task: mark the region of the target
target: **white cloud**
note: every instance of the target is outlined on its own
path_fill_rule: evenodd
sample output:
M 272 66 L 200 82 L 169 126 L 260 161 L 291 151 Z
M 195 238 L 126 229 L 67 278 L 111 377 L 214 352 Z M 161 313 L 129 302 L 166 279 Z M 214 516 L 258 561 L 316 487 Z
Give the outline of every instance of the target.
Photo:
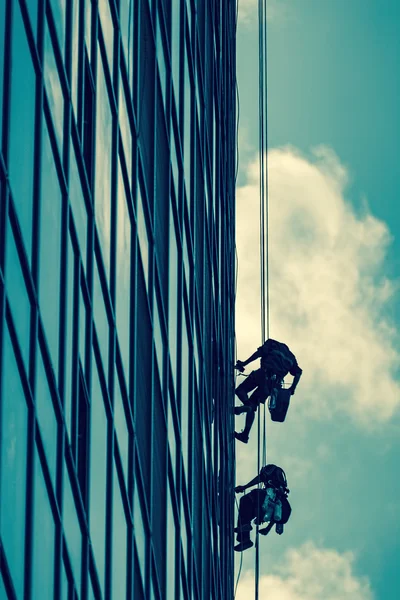
M 313 543 L 308 542 L 298 549 L 291 549 L 285 554 L 284 563 L 277 565 L 270 565 L 268 575 L 261 575 L 259 585 L 259 600 L 373 600 L 373 594 L 367 577 L 357 577 L 353 572 L 354 555 L 351 551 L 341 554 L 334 550 L 317 548 Z M 247 572 L 240 577 L 236 596 L 236 600 L 247 600 L 254 596 L 254 573 Z M 263 565 L 261 560 L 261 570 Z
M 251 27 L 257 25 L 258 21 L 258 0 L 238 0 L 238 17 L 239 23 L 244 25 L 247 27 Z M 267 21 L 273 21 L 285 19 L 288 15 L 287 8 L 287 0 L 268 0 L 267 5 Z
M 339 412 L 350 415 L 365 425 L 389 420 L 400 405 L 400 386 L 394 374 L 399 365 L 398 334 L 386 314 L 397 291 L 396 286 L 384 273 L 384 260 L 391 237 L 386 224 L 378 220 L 366 208 L 360 217 L 344 197 L 349 178 L 347 170 L 331 149 L 321 146 L 313 151 L 312 159 L 306 158 L 293 148 L 273 149 L 269 154 L 269 226 L 270 336 L 288 343 L 295 353 L 304 372 L 296 396 L 296 406 L 319 417 L 328 418 Z M 246 359 L 260 343 L 258 222 L 259 208 L 258 161 L 247 168 L 247 184 L 237 189 L 237 245 L 239 260 L 238 292 L 236 309 L 239 358 Z

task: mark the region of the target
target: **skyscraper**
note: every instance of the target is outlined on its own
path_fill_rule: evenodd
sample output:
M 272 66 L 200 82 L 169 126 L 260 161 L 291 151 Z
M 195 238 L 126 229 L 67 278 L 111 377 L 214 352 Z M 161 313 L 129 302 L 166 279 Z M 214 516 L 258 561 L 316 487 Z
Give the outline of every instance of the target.
M 0 478 L 1 598 L 122 599 L 231 598 L 233 593 L 233 482 L 234 478 L 233 403 L 234 316 L 235 58 L 236 3 L 229 0 L 8 0 L 0 5 L 0 126 L 1 146 L 0 265 L 1 473 Z

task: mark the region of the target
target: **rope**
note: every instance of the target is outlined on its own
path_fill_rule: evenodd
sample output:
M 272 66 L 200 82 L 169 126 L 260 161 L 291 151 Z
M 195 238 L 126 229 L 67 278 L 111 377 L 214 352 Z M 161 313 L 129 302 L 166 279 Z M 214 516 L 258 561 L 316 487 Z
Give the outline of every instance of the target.
M 266 99 L 266 67 L 267 47 L 266 30 L 267 26 L 266 19 L 266 0 L 258 0 L 259 49 L 259 175 L 260 211 L 260 274 L 261 296 L 261 345 L 269 336 L 269 297 L 268 246 L 268 188 L 267 165 L 267 122 Z M 266 441 L 266 409 L 264 404 L 262 417 L 260 405 L 258 416 L 257 472 L 260 473 L 261 464 L 266 465 L 267 450 Z M 259 537 L 260 507 L 258 502 L 257 512 L 255 566 L 255 600 L 259 600 Z M 263 420 L 262 443 L 261 451 L 261 419 Z M 260 489 L 260 480 L 257 487 Z

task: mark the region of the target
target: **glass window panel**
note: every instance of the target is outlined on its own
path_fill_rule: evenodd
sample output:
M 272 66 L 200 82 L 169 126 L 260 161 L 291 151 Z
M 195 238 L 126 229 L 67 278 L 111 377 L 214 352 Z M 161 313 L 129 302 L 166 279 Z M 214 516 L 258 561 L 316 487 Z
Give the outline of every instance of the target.
M 9 173 L 12 192 L 17 211 L 27 253 L 31 257 L 32 231 L 32 213 L 33 175 L 34 167 L 33 163 L 34 141 L 35 85 L 36 79 L 18 2 L 13 12 L 11 89 L 9 143 Z M 25 149 L 22 153 L 21 148 Z
M 32 580 L 32 597 L 47 600 L 52 600 L 54 596 L 53 586 L 54 574 L 55 528 L 54 518 L 52 512 L 39 458 L 36 452 L 35 459 L 34 496 L 33 551 Z
M 83 295 L 82 289 L 80 286 L 79 301 L 79 352 L 82 364 L 83 365 L 85 364 L 86 332 L 86 324 L 87 310 Z
M 188 539 L 186 525 L 186 520 L 184 512 L 183 504 L 182 500 L 181 507 L 181 518 L 180 535 L 182 547 L 183 555 L 183 561 L 185 565 L 188 565 L 187 561 Z
M 143 523 L 143 516 L 140 499 L 139 500 L 138 492 L 135 488 L 134 493 L 134 513 L 133 517 L 134 527 L 134 532 L 139 563 L 141 575 L 143 580 L 145 580 L 146 566 L 146 536 L 145 529 Z
M 128 68 L 128 77 L 132 68 L 132 56 L 131 56 L 133 49 L 133 26 L 134 4 L 136 3 L 131 0 L 120 0 L 120 22 L 122 42 Z
M 167 73 L 165 59 L 164 51 L 164 47 L 160 25 L 160 21 L 157 17 L 157 60 L 158 64 L 161 87 L 164 104 L 165 108 L 167 104 L 167 90 L 166 92 L 167 84 Z
M 78 116 L 78 79 L 79 57 L 79 27 L 80 5 L 80 0 L 70 0 L 73 2 L 72 13 L 72 23 L 71 46 L 71 51 L 72 55 L 71 60 L 71 78 L 70 82 L 72 103 L 75 117 L 76 120 Z
M 106 509 L 106 479 L 107 457 L 107 422 L 103 397 L 98 374 L 95 357 L 93 355 L 92 364 L 92 392 L 91 421 L 90 476 L 90 534 L 100 583 L 104 594 L 105 562 L 105 551 L 106 533 L 105 529 Z
M 127 526 L 116 469 L 114 467 L 113 496 L 113 562 L 112 585 L 112 598 L 123 600 L 126 596 L 127 572 Z
M 2 413 L 3 417 L 0 422 L 1 446 L 0 444 L 1 457 L 0 480 L 1 484 L 0 507 L 0 535 L 16 592 L 18 598 L 23 598 L 24 574 L 25 516 L 26 476 L 27 430 L 27 407 L 14 353 L 7 327 L 5 328 L 3 339 L 3 368 L 8 377 L 2 377 Z
M 137 195 L 137 228 L 140 251 L 145 278 L 147 291 L 149 288 L 149 237 L 148 237 L 146 221 L 144 212 L 143 201 L 141 192 L 139 184 Z
M 128 175 L 131 171 L 132 159 L 132 138 L 131 129 L 125 95 L 124 87 L 121 81 L 119 88 L 119 122 L 123 145 Z
M 166 550 L 168 559 L 167 572 L 167 598 L 175 598 L 175 589 L 176 567 L 176 525 L 173 510 L 170 491 L 168 491 L 167 514 L 167 535 Z
M 112 118 L 109 99 L 105 79 L 103 63 L 101 57 L 100 49 L 98 47 L 100 60 L 98 61 L 97 78 L 96 110 L 97 114 L 96 139 L 96 165 L 95 190 L 95 206 L 96 222 L 98 230 L 103 258 L 106 270 L 107 277 L 109 276 L 110 258 L 111 190 L 111 164 L 112 142 Z
M 180 63 L 180 30 L 181 8 L 181 0 L 174 0 L 172 3 L 172 24 L 171 47 L 171 51 L 172 71 L 175 93 L 175 99 L 178 106 L 179 100 L 179 85 Z
M 153 334 L 155 345 L 156 355 L 160 378 L 161 386 L 163 386 L 164 368 L 164 345 L 159 316 L 157 297 L 158 296 L 154 295 L 153 312 Z
M 4 63 L 5 31 L 5 12 L 6 4 L 2 3 L 0 7 L 0 141 L 2 138 L 2 129 L 3 99 L 3 85 Z
M 184 168 L 187 198 L 189 199 L 191 194 L 191 119 L 191 113 L 192 91 L 187 54 L 187 50 L 185 53 L 184 66 Z
M 117 434 L 118 443 L 125 477 L 126 481 L 128 481 L 128 469 L 129 447 L 129 433 L 121 391 L 117 373 L 114 378 L 115 383 L 114 390 L 114 423 Z
M 27 6 L 32 28 L 34 34 L 34 36 L 37 29 L 38 4 L 37 0 L 25 0 L 25 2 Z M 8 3 L 3 3 L 6 4 Z
M 82 535 L 77 513 L 77 511 L 72 489 L 68 471 L 66 468 L 64 475 L 63 500 L 63 522 L 64 534 L 66 539 L 68 551 L 75 582 L 77 589 L 80 589 L 81 581 L 81 564 L 82 542 Z
M 18 338 L 26 369 L 28 369 L 29 361 L 30 320 L 31 308 L 29 299 L 16 246 L 11 226 L 8 226 L 7 237 L 6 268 L 6 291 L 10 304 L 13 317 L 13 321 L 16 328 Z
M 70 149 L 70 170 L 69 193 L 69 200 L 71 206 L 81 254 L 84 267 L 86 266 L 87 234 L 87 227 L 88 217 L 82 186 L 75 155 L 73 145 L 71 142 Z
M 170 140 L 171 144 L 171 157 L 172 173 L 176 196 L 179 192 L 179 171 L 177 154 L 175 138 L 175 130 L 176 129 L 172 128 L 172 132 Z
M 37 353 L 36 393 L 35 398 L 36 414 L 45 450 L 47 461 L 55 490 L 56 484 L 57 442 L 58 425 L 55 413 L 51 394 L 42 356 L 40 350 Z
M 177 350 L 178 328 L 178 252 L 172 207 L 170 209 L 170 225 L 169 248 L 169 309 L 168 318 L 169 336 L 169 347 L 172 371 L 175 383 L 177 375 L 176 371 L 177 365 Z
M 92 0 L 84 0 L 85 4 L 85 36 L 86 48 L 90 62 L 91 57 L 91 53 L 92 31 Z
M 176 470 L 176 436 L 175 429 L 172 412 L 172 408 L 171 404 L 172 400 L 171 396 L 169 396 L 170 400 L 170 404 L 168 408 L 168 439 L 171 458 L 172 467 L 174 476 L 174 481 L 176 476 L 175 472 Z
M 191 401 L 189 379 L 190 375 L 189 371 L 190 367 L 189 352 L 189 342 L 186 321 L 185 317 L 182 322 L 182 342 L 181 365 L 182 372 L 181 375 L 181 426 L 182 452 L 186 473 L 188 477 L 188 460 L 189 422 L 189 415 L 191 412 Z
M 108 0 L 99 0 L 99 12 L 103 35 L 105 42 L 106 50 L 110 72 L 112 73 L 113 67 L 113 46 L 114 28 Z
M 123 364 L 125 372 L 125 380 L 129 382 L 129 360 L 130 338 L 130 310 L 131 288 L 131 224 L 120 164 L 119 163 L 118 176 L 118 195 L 117 218 L 117 249 L 116 272 L 116 321 L 119 341 Z
M 66 354 L 65 373 L 65 384 L 64 407 L 65 421 L 69 438 L 71 442 L 72 392 L 73 370 L 73 328 L 79 324 L 73 322 L 78 318 L 74 313 L 74 282 L 75 256 L 70 237 L 68 235 L 67 276 L 67 288 L 66 292 L 67 296 L 66 313 L 66 331 L 65 340 L 66 346 L 65 350 Z M 79 330 L 83 329 L 80 326 Z
M 107 374 L 108 369 L 108 360 L 109 328 L 106 310 L 100 280 L 97 264 L 96 262 L 94 270 L 93 297 L 94 318 L 103 364 L 103 368 Z
M 47 22 L 47 19 L 45 24 L 44 47 L 44 74 L 45 86 L 52 116 L 58 144 L 60 150 L 62 149 L 63 133 L 64 99 L 59 76 L 56 64 L 53 47 Z
M 50 0 L 51 5 L 55 23 L 56 27 L 57 35 L 60 47 L 62 54 L 64 54 L 65 38 L 65 8 L 66 0 Z
M 43 159 L 41 204 L 40 217 L 40 244 L 39 297 L 41 314 L 45 329 L 47 339 L 51 353 L 55 370 L 57 373 L 58 363 L 59 316 L 60 288 L 60 264 L 61 242 L 61 193 L 48 133 L 46 125 L 43 134 Z
M 69 600 L 69 583 L 67 575 L 65 569 L 64 564 L 62 564 L 61 571 L 60 583 L 61 589 L 61 600 Z

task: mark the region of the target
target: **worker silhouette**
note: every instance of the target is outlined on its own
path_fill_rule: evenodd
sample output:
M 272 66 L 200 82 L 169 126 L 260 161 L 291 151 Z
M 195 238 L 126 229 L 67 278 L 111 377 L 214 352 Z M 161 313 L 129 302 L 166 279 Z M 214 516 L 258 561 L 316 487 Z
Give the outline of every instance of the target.
M 266 535 L 275 524 L 276 534 L 283 534 L 284 525 L 289 519 L 291 512 L 291 507 L 287 498 L 290 491 L 287 487 L 287 481 L 285 473 L 282 468 L 273 464 L 268 464 L 261 469 L 259 475 L 244 486 L 236 486 L 235 493 L 244 492 L 247 488 L 261 483 L 262 487 L 253 490 L 240 499 L 239 510 L 237 525 L 234 531 L 237 533 L 237 540 L 238 544 L 234 547 L 234 551 L 243 551 L 253 546 L 253 543 L 250 538 L 250 533 L 253 529 L 251 523 L 252 520 L 259 525 L 264 522 L 269 522 L 268 526 L 259 530 L 259 534 Z
M 302 373 L 295 356 L 285 344 L 269 338 L 262 346 L 245 361 L 237 361 L 235 368 L 243 372 L 246 365 L 260 357 L 260 368 L 254 371 L 236 388 L 235 392 L 243 405 L 234 408 L 235 415 L 246 413 L 245 429 L 240 433 L 235 432 L 235 438 L 244 443 L 248 442 L 250 430 L 253 424 L 257 408 L 260 403 L 265 403 L 266 399 L 270 397 L 269 408 L 272 420 L 283 422 L 289 405 L 290 396 L 294 394 Z M 283 389 L 283 379 L 289 373 L 295 377 L 290 388 Z M 251 397 L 247 395 L 253 390 Z

